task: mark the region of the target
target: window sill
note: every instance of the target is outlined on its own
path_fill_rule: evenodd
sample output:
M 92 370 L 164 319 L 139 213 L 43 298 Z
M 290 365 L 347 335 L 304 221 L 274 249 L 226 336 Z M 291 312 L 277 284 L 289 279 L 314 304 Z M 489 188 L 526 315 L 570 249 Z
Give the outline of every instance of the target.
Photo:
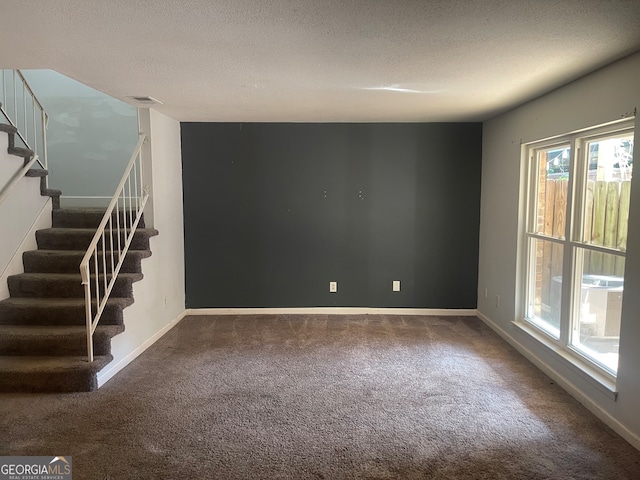
M 617 400 L 618 393 L 616 387 L 616 381 L 597 368 L 570 351 L 561 347 L 544 334 L 525 321 L 521 320 L 512 322 L 516 327 L 534 339 L 562 359 L 571 370 L 582 379 L 591 384 L 606 396 L 615 401 Z

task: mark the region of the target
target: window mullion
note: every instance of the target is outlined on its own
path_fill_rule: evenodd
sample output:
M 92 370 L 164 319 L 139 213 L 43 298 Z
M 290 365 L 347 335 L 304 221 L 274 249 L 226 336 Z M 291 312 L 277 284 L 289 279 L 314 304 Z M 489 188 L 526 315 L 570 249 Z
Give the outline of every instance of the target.
M 568 346 L 570 339 L 573 302 L 573 293 L 575 280 L 573 274 L 575 262 L 574 253 L 571 246 L 571 240 L 574 234 L 574 222 L 576 203 L 576 191 L 578 188 L 576 182 L 579 174 L 580 152 L 577 147 L 575 138 L 572 137 L 570 147 L 571 155 L 571 159 L 567 189 L 567 200 L 565 222 L 565 229 L 563 242 L 562 289 L 562 299 L 560 317 L 560 332 L 559 341 L 564 346 Z

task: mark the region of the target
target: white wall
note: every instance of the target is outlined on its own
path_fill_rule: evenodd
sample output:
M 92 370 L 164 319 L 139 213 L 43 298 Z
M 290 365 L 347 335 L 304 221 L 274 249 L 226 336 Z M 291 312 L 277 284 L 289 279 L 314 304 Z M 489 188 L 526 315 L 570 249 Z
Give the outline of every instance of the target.
M 180 132 L 180 123 L 153 110 L 140 109 L 141 131 L 150 132 L 150 146 L 151 165 L 146 171 L 152 170 L 153 225 L 160 233 L 150 241 L 152 256 L 142 261 L 143 280 L 134 284 L 134 304 L 124 310 L 125 332 L 113 338 L 112 343 L 113 362 L 98 374 L 99 384 L 104 383 L 176 324 L 185 312 L 183 211 L 182 206 L 182 178 Z M 145 223 L 150 224 L 150 217 L 145 216 Z
M 6 279 L 9 275 L 23 272 L 21 255 L 23 251 L 35 248 L 35 236 L 25 237 L 40 217 L 45 219 L 38 224 L 39 228 L 45 228 L 51 225 L 51 199 L 40 195 L 40 178 L 30 177 L 23 177 L 11 193 L 0 205 L 0 300 L 9 297 Z M 19 170 L 23 167 L 24 158 L 8 154 L 8 134 L 0 131 L 0 191 L 5 188 Z
M 640 270 L 640 171 L 633 178 L 621 332 L 620 357 L 617 385 L 617 400 L 596 382 L 568 363 L 562 356 L 539 344 L 511 322 L 517 319 L 520 306 L 518 264 L 522 202 L 519 191 L 522 173 L 521 144 L 613 121 L 633 113 L 640 104 L 640 53 L 624 59 L 489 121 L 484 124 L 478 299 L 478 309 L 480 316 L 502 334 L 596 414 L 640 449 L 640 416 L 637 411 L 640 400 Z M 495 295 L 500 295 L 500 308 L 495 307 Z M 635 158 L 640 158 L 640 149 L 636 147 Z M 485 287 L 488 291 L 488 298 L 484 298 Z

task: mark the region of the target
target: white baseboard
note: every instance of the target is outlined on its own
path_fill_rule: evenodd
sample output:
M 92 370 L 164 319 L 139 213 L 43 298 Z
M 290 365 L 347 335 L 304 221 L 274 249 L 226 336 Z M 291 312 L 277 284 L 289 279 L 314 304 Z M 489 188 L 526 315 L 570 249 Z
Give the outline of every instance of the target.
M 380 308 L 358 307 L 294 307 L 292 308 L 211 308 L 189 309 L 185 310 L 187 315 L 257 315 L 261 314 L 268 315 L 309 314 L 323 314 L 346 315 L 368 314 L 403 315 L 442 316 L 476 316 L 477 309 L 426 309 L 404 308 Z
M 97 373 L 98 388 L 100 388 L 117 373 L 125 367 L 156 342 L 174 327 L 186 316 L 186 310 L 173 320 L 133 351 L 116 363 L 109 364 L 102 370 Z
M 640 450 L 640 437 L 631 431 L 614 417 L 606 411 L 581 390 L 577 387 L 575 383 L 552 367 L 543 359 L 517 340 L 500 326 L 493 321 L 481 312 L 477 312 L 477 316 L 487 325 L 525 357 L 589 410 L 597 417 L 637 449 Z

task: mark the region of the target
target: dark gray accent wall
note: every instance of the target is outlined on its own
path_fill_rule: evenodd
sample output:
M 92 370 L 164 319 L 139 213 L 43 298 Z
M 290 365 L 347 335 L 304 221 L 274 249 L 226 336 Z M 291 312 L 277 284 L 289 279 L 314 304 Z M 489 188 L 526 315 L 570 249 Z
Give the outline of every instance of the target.
M 481 164 L 482 125 L 478 123 L 406 124 L 356 124 L 182 123 L 186 282 L 187 308 L 355 306 L 423 308 L 476 308 Z M 401 292 L 392 292 L 392 280 L 401 280 Z M 338 281 L 338 293 L 329 293 L 329 281 Z

